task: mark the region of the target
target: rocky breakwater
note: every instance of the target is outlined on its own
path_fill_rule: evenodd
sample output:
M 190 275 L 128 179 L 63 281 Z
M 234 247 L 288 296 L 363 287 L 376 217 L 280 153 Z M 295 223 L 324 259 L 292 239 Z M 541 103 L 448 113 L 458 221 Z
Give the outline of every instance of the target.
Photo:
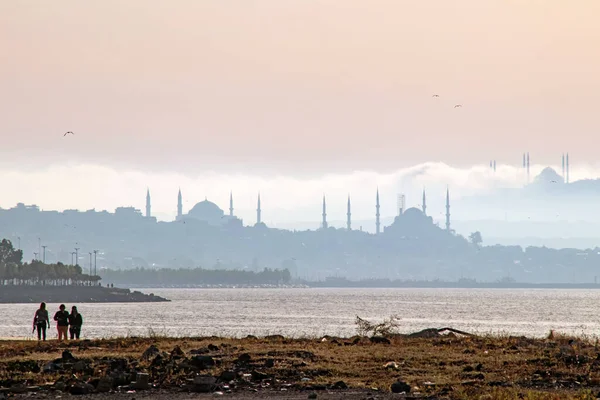
M 153 294 L 145 294 L 138 291 L 132 291 L 128 289 L 112 288 L 97 286 L 77 286 L 73 285 L 65 286 L 27 286 L 16 285 L 12 286 L 2 286 L 0 289 L 0 303 L 38 303 L 42 301 L 49 303 L 97 303 L 120 302 L 164 302 L 169 300 Z

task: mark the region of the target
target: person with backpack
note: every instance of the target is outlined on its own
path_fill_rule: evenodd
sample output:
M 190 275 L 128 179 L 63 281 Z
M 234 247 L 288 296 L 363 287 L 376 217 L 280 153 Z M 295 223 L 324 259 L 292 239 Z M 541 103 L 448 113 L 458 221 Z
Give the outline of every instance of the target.
M 68 340 L 67 333 L 69 322 L 69 313 L 65 310 L 66 306 L 63 304 L 61 304 L 58 311 L 55 314 L 53 319 L 57 322 L 58 338 L 59 341 Z
M 50 326 L 48 312 L 46 309 L 46 303 L 42 302 L 39 309 L 36 311 L 33 322 L 33 328 L 34 332 L 37 328 L 38 336 L 38 340 L 46 340 L 46 326 L 49 330 Z
M 83 321 L 82 315 L 78 313 L 77 307 L 73 305 L 71 312 L 68 319 L 69 325 L 70 338 L 71 340 L 80 338 L 80 334 Z

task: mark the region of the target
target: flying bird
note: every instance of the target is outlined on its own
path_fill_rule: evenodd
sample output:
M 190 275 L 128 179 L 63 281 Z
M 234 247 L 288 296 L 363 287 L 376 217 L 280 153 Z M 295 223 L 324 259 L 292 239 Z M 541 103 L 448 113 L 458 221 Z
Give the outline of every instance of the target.
M 431 97 L 439 98 L 440 96 L 437 94 L 435 94 Z
M 463 106 L 460 104 L 458 104 L 453 107 L 455 108 L 459 108 Z
M 67 136 L 69 134 L 73 135 L 75 134 L 71 131 L 66 131 L 68 132 L 64 133 L 63 137 Z

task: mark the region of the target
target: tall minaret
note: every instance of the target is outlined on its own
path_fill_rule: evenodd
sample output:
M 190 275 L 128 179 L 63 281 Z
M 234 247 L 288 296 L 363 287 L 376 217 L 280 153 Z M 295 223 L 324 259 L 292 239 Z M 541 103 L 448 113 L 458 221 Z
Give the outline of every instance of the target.
M 569 155 L 567 152 L 566 157 L 566 183 L 570 183 L 570 174 L 569 159 Z
M 562 174 L 563 182 L 565 182 L 566 184 L 565 167 L 565 155 L 563 152 L 562 157 Z
M 261 202 L 260 193 L 258 194 L 257 209 L 257 216 L 256 218 L 257 222 L 255 223 L 260 224 L 261 224 L 261 212 L 262 214 L 261 207 Z
M 495 174 L 496 171 L 496 160 L 494 160 L 493 163 L 493 170 Z
M 151 217 L 151 199 L 150 195 L 149 188 L 147 189 L 146 204 L 146 217 L 149 218 Z
M 233 217 L 233 213 L 234 209 L 233 208 L 233 201 L 232 192 L 230 192 L 230 199 L 229 216 L 232 217 Z
M 526 155 L 527 154 L 523 153 L 523 157 L 522 162 L 523 169 L 527 168 L 526 167 Z
M 351 229 L 351 205 L 350 196 L 348 196 L 347 207 L 347 230 L 350 231 Z
M 449 188 L 447 188 L 446 201 L 446 231 L 450 232 L 450 205 Z
M 326 201 L 325 196 L 323 196 L 322 215 L 322 227 L 323 229 L 327 229 L 328 227 L 328 225 L 326 217 L 327 216 L 326 211 Z
M 177 218 L 181 218 L 182 216 L 182 197 L 181 190 L 180 188 L 178 193 L 177 212 Z
M 380 211 L 379 192 L 377 187 L 376 198 L 376 234 L 380 234 Z
M 422 201 L 422 209 L 423 215 L 427 216 L 426 212 L 427 208 L 426 203 L 426 195 L 425 190 L 423 190 Z

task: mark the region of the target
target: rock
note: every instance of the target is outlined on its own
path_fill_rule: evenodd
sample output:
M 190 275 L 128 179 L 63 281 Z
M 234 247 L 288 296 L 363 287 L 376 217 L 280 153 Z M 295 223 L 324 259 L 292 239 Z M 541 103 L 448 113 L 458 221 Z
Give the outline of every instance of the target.
M 190 359 L 190 364 L 195 367 L 201 370 L 206 369 L 213 368 L 211 367 L 215 366 L 215 362 L 213 358 L 209 356 L 205 356 L 197 355 L 199 356 L 195 356 Z
M 199 375 L 194 378 L 192 391 L 199 393 L 209 393 L 213 391 L 216 387 L 216 378 L 212 376 L 208 375 Z
M 213 351 L 219 351 L 219 347 L 215 345 L 211 344 L 208 345 L 208 350 Z
M 113 379 L 110 377 L 102 377 L 99 381 L 96 390 L 100 393 L 105 393 L 110 391 L 113 387 Z
M 273 368 L 274 366 L 274 359 L 270 358 L 265 360 L 265 367 L 268 368 Z
M 247 353 L 242 353 L 238 358 L 238 362 L 243 363 L 247 363 L 251 361 L 251 356 Z
M 161 356 L 163 355 L 159 354 L 158 353 L 151 363 L 151 367 L 159 367 L 163 366 L 166 362 L 166 360 Z
M 470 372 L 474 371 L 474 368 L 472 366 L 468 365 L 463 368 L 463 372 Z
M 70 351 L 66 350 L 65 349 L 62 353 L 62 360 L 65 361 L 73 361 L 77 359 L 72 355 L 72 354 Z
M 410 393 L 411 387 L 410 385 L 405 382 L 401 381 L 396 381 L 398 382 L 393 383 L 390 388 L 392 393 Z
M 142 360 L 148 361 L 152 358 L 160 354 L 160 350 L 154 345 L 150 345 L 144 352 L 141 357 Z
M 343 390 L 348 389 L 348 388 L 347 384 L 343 381 L 338 381 L 332 385 L 331 389 L 336 390 Z
M 238 377 L 237 376 L 236 372 L 229 370 L 224 370 L 220 375 L 218 379 L 222 382 L 229 382 L 234 380 Z
M 317 399 L 318 397 L 317 393 L 311 393 L 308 395 L 308 399 Z
M 260 381 L 268 379 L 272 377 L 273 376 L 254 370 L 252 370 L 251 373 L 252 379 L 255 381 Z
M 378 336 L 374 336 L 370 338 L 370 341 L 375 344 L 391 344 L 391 341 L 388 339 L 384 337 Z
M 150 388 L 149 381 L 149 375 L 145 373 L 137 373 L 136 380 L 137 381 L 132 382 L 130 386 L 131 389 L 138 390 L 147 390 Z
M 122 358 L 117 358 L 119 359 L 114 359 L 110 361 L 110 370 L 113 371 L 122 371 L 126 370 L 128 365 L 128 361 L 127 360 Z
M 62 369 L 62 365 L 55 363 L 57 362 L 52 361 L 50 362 L 49 362 L 43 367 L 42 371 L 45 373 L 53 373 L 61 370 Z
M 180 346 L 176 346 L 170 353 L 171 357 L 181 357 L 185 355 L 185 353 L 181 350 Z
M 73 371 L 77 372 L 81 372 L 85 370 L 87 368 L 87 364 L 83 361 L 77 361 L 77 362 L 73 364 Z
M 73 395 L 86 395 L 92 393 L 94 389 L 93 386 L 90 385 L 84 382 L 78 381 L 71 385 L 69 389 L 69 393 Z

